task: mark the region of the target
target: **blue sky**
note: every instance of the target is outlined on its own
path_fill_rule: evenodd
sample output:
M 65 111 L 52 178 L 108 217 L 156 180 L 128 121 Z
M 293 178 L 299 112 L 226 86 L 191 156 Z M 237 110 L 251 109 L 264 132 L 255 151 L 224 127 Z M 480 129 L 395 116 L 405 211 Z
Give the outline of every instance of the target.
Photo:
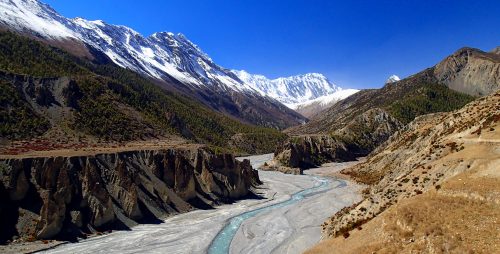
M 81 17 L 92 20 L 101 19 L 109 23 L 129 26 L 146 36 L 159 31 L 181 32 L 209 54 L 215 62 L 227 68 L 244 69 L 252 73 L 262 74 L 272 78 L 311 72 L 323 73 L 334 83 L 347 88 L 380 88 L 389 75 L 394 74 L 405 77 L 433 65 L 459 48 L 467 46 L 488 50 L 500 45 L 500 1 L 421 0 L 377 1 L 289 0 L 285 1 L 255 0 L 212 0 L 208 1 L 180 0 L 143 0 L 139 1 L 123 0 L 41 0 L 49 4 L 66 17 Z

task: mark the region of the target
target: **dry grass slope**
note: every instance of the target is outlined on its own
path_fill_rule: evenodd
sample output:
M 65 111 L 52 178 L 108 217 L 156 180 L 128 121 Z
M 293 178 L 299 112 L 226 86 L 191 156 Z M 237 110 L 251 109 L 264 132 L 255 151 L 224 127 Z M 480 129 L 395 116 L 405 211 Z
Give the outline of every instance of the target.
M 371 185 L 364 193 L 366 197 L 362 202 L 335 215 L 324 224 L 324 232 L 328 238 L 309 251 L 311 253 L 499 253 L 500 247 L 500 92 L 481 98 L 454 112 L 420 116 L 405 129 L 396 134 L 370 156 L 366 162 L 343 171 L 356 180 Z

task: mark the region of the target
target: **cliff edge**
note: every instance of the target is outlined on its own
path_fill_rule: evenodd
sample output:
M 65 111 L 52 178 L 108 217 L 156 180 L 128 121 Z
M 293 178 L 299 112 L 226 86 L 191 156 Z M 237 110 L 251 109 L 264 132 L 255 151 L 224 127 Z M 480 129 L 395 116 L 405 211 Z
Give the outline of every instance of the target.
M 1 223 L 0 238 L 1 242 L 15 241 L 30 241 L 41 239 L 75 240 L 88 234 L 97 233 L 117 229 L 127 229 L 139 223 L 159 223 L 163 217 L 192 210 L 196 208 L 207 208 L 243 197 L 249 193 L 252 186 L 260 184 L 257 171 L 252 168 L 248 160 L 242 162 L 235 160 L 234 155 L 216 153 L 204 147 L 182 149 L 178 148 L 154 150 L 141 150 L 66 157 L 5 158 L 0 160 L 0 217 Z

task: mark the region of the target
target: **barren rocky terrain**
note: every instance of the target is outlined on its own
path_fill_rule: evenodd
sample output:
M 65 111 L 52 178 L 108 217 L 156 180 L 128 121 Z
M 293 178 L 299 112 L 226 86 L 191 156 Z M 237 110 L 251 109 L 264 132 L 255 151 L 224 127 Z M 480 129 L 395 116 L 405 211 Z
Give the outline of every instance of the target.
M 37 240 L 68 240 L 73 241 L 91 234 L 100 234 L 109 230 L 126 230 L 140 223 L 157 223 L 164 217 L 189 211 L 198 208 L 206 209 L 241 198 L 247 195 L 252 187 L 260 184 L 257 171 L 253 170 L 249 161 L 238 162 L 233 155 L 214 151 L 201 145 L 181 145 L 163 146 L 157 144 L 141 147 L 136 144 L 127 147 L 108 147 L 77 151 L 40 151 L 32 157 L 24 154 L 4 155 L 0 161 L 0 208 L 2 229 L 0 234 L 2 243 L 17 242 L 29 242 Z M 50 153 L 49 157 L 41 157 L 44 153 Z
M 493 253 L 500 249 L 500 215 L 499 211 L 500 177 L 500 91 L 489 96 L 481 98 L 454 112 L 433 114 L 420 117 L 389 139 L 386 143 L 373 152 L 366 162 L 341 171 L 354 179 L 370 186 L 364 192 L 364 200 L 353 206 L 344 209 L 323 224 L 323 228 L 326 239 L 308 253 L 358 253 L 362 252 L 393 253 L 412 253 L 416 252 L 437 253 Z

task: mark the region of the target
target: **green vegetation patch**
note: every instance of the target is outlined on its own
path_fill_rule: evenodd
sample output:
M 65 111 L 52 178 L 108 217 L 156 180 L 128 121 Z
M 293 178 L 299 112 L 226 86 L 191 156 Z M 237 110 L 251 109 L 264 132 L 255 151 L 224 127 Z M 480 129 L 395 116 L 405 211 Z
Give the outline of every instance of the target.
M 28 103 L 23 100 L 21 96 L 10 83 L 4 81 L 0 81 L 0 136 L 14 139 L 32 137 L 43 133 L 48 130 L 50 126 L 49 122 L 32 111 Z
M 63 76 L 86 73 L 87 71 L 77 64 L 70 60 L 72 57 L 57 49 L 28 38 L 16 35 L 10 32 L 0 32 L 0 69 L 8 72 L 20 74 L 26 74 L 38 77 L 46 77 Z
M 444 85 L 434 84 L 425 84 L 408 93 L 402 98 L 394 102 L 387 106 L 388 112 L 404 124 L 411 122 L 415 117 L 426 114 L 440 112 L 449 112 L 461 108 L 468 103 L 474 100 L 475 97 L 452 90 Z

